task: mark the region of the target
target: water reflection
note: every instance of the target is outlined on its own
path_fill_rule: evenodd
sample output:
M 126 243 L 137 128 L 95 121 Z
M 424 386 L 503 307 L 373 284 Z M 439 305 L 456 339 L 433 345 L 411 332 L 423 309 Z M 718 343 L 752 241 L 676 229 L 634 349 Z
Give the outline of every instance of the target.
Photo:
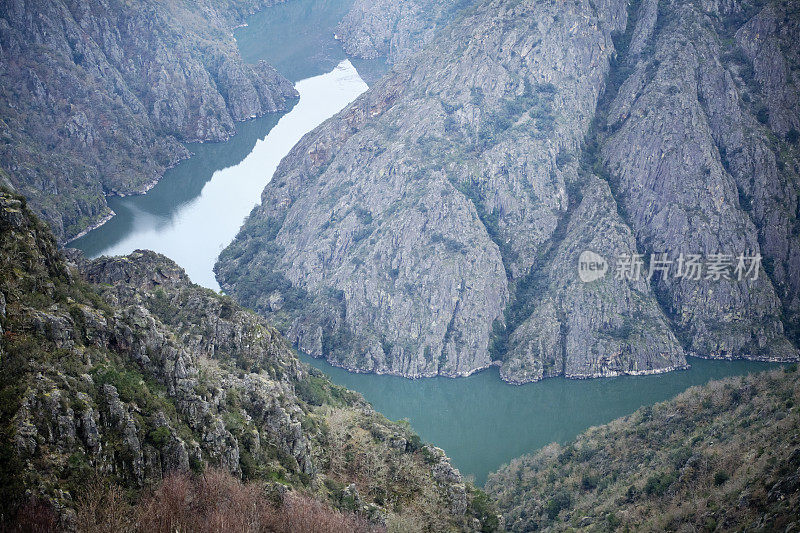
M 264 138 L 285 113 L 269 115 L 237 125 L 237 134 L 228 141 L 221 143 L 195 143 L 187 145 L 193 155 L 165 173 L 162 179 L 145 195 L 121 198 L 113 197 L 108 199 L 109 205 L 117 215 L 100 228 L 69 244 L 84 251 L 88 256 L 93 257 L 106 253 L 133 232 L 154 228 L 163 228 L 171 225 L 176 212 L 199 196 L 203 188 L 216 171 L 235 166 L 242 162 L 253 149 L 258 141 Z
M 292 81 L 296 81 L 328 72 L 347 57 L 334 36 L 336 26 L 353 4 L 353 0 L 331 0 L 301 1 L 293 0 L 266 9 L 248 18 L 248 25 L 234 31 L 243 59 L 251 63 L 263 59 Z M 365 81 L 370 84 L 386 72 L 386 64 L 381 60 L 364 61 L 351 58 L 352 62 Z
M 270 180 L 280 161 L 305 134 L 342 109 L 368 88 L 350 62 L 345 59 L 329 73 L 296 82 L 300 98 L 292 110 L 278 119 L 270 117 L 242 125 L 247 133 L 236 136 L 228 142 L 194 146 L 196 155 L 168 172 L 158 185 L 145 195 L 115 199 L 111 207 L 118 213 L 110 222 L 71 244 L 90 256 L 127 254 L 136 249 L 150 249 L 168 256 L 185 269 L 194 282 L 213 289 L 219 289 L 212 270 L 219 253 L 235 236 L 244 219 L 258 201 L 263 188 Z

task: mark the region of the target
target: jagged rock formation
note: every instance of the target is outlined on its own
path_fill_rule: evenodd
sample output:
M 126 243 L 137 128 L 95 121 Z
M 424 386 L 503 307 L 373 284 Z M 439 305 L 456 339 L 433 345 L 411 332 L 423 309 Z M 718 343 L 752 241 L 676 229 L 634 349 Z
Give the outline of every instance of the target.
M 685 366 L 685 352 L 708 357 L 794 360 L 799 353 L 784 331 L 797 341 L 798 231 L 798 151 L 795 35 L 798 21 L 794 11 L 782 4 L 741 2 L 697 5 L 683 1 L 523 3 L 493 0 L 462 11 L 425 48 L 339 115 L 305 138 L 284 161 L 236 240 L 221 256 L 216 270 L 222 286 L 241 302 L 272 318 L 302 350 L 353 370 L 413 375 L 464 375 L 491 364 L 500 364 L 503 378 L 517 384 L 554 375 L 581 377 L 664 371 Z M 664 251 L 675 261 L 679 254 L 762 254 L 766 259 L 757 279 L 678 279 L 674 263 L 669 276 L 637 279 L 616 276 L 614 258 L 638 253 L 649 259 Z M 577 259 L 585 248 L 605 256 L 612 270 L 603 279 L 585 285 L 577 280 Z M 425 26 L 433 32 L 439 20 L 432 16 Z M 413 1 L 396 9 L 416 9 Z
M 600 158 L 642 251 L 648 253 L 664 251 L 711 254 L 761 250 L 767 259 L 769 275 L 747 284 L 724 281 L 701 285 L 691 280 L 660 280 L 655 289 L 663 292 L 667 307 L 691 351 L 710 355 L 790 358 L 798 352 L 783 336 L 780 293 L 785 297 L 788 324 L 796 324 L 800 234 L 796 225 L 798 209 L 798 164 L 796 148 L 783 139 L 789 128 L 799 125 L 797 113 L 783 112 L 786 122 L 760 125 L 753 110 L 770 94 L 748 88 L 741 65 L 732 65 L 735 52 L 746 65 L 745 49 L 758 47 L 748 29 L 764 17 L 775 17 L 775 6 L 723 5 L 700 8 L 690 3 L 659 4 L 656 20 L 648 36 L 649 19 L 643 16 L 627 64 L 632 71 L 609 106 Z M 784 70 L 783 57 L 772 58 L 772 67 Z M 733 43 L 719 43 L 726 34 L 735 35 Z M 799 96 L 792 84 L 783 83 L 784 90 Z M 730 18 L 748 20 L 739 28 Z M 778 169 L 779 160 L 785 159 L 783 172 Z
M 542 265 L 543 277 L 525 281 L 529 284 L 521 298 L 524 302 L 513 307 L 510 314 L 510 322 L 518 321 L 515 314 L 530 315 L 509 335 L 504 347 L 506 354 L 500 375 L 508 382 L 521 383 L 557 375 L 579 378 L 660 372 L 686 366 L 683 350 L 670 330 L 669 325 L 645 280 L 620 280 L 613 277 L 585 284 L 570 271 L 584 250 L 616 250 L 624 254 L 636 253 L 636 243 L 630 231 L 621 220 L 607 183 L 593 176 L 585 188 L 579 205 L 570 216 L 565 235 L 550 261 Z M 529 303 L 535 294 L 545 295 L 540 302 Z
M 148 189 L 167 168 L 189 155 L 181 142 L 222 140 L 234 133 L 234 122 L 284 108 L 295 93 L 291 84 L 267 64 L 244 64 L 229 30 L 248 12 L 271 3 L 267 0 L 192 3 L 188 5 L 155 2 L 15 0 L 0 5 L 0 158 L 0 167 L 7 172 L 14 187 L 31 201 L 32 206 L 44 217 L 60 240 L 66 240 L 111 216 L 103 195 L 140 193 Z
M 437 30 L 453 20 L 459 12 L 475 3 L 470 0 L 412 0 L 401 2 L 394 2 L 390 0 L 355 0 L 349 12 L 338 25 L 336 34 L 348 54 L 367 59 L 385 57 L 389 63 L 396 63 L 412 56 L 433 40 Z
M 0 489 L 3 521 L 12 516 L 14 507 L 31 496 L 48 500 L 60 510 L 63 528 L 70 528 L 71 512 L 83 486 L 111 478 L 135 493 L 173 470 L 201 470 L 211 464 L 248 479 L 270 479 L 365 515 L 380 524 L 402 519 L 433 530 L 487 528 L 497 521 L 483 495 L 462 479 L 441 450 L 426 445 L 407 427 L 382 418 L 357 394 L 332 385 L 322 374 L 299 362 L 286 341 L 264 319 L 242 309 L 230 299 L 193 284 L 173 262 L 152 252 L 140 251 L 129 256 L 86 261 L 76 251 L 63 260 L 47 227 L 33 216 L 21 197 L 0 191 L 0 388 L 2 392 Z
M 785 370 L 724 380 L 691 389 L 672 400 L 642 410 L 606 425 L 591 429 L 566 446 L 551 445 L 533 455 L 516 459 L 490 476 L 485 489 L 498 501 L 508 531 L 629 530 L 633 531 L 730 530 L 786 531 L 798 528 L 797 506 L 800 502 L 800 409 L 800 377 L 795 364 Z

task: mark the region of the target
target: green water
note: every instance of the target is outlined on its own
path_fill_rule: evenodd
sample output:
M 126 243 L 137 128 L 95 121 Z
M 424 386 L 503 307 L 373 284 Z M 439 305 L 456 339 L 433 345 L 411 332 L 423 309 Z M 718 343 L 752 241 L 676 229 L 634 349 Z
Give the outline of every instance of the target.
M 187 144 L 193 156 L 166 172 L 163 177 L 147 194 L 122 198 L 109 196 L 108 203 L 117 215 L 101 227 L 74 241 L 69 245 L 82 250 L 91 258 L 106 253 L 112 253 L 114 247 L 131 235 L 147 227 L 163 227 L 170 224 L 176 212 L 199 197 L 203 188 L 216 171 L 237 165 L 252 151 L 258 140 L 263 139 L 283 114 L 272 114 L 236 125 L 238 133 L 228 141 L 221 143 Z
M 631 376 L 586 380 L 555 378 L 520 386 L 509 385 L 500 380 L 498 370 L 494 368 L 463 378 L 431 378 L 412 380 L 398 377 L 351 373 L 306 355 L 300 355 L 302 359 L 324 372 L 337 384 L 359 392 L 381 413 L 393 420 L 407 419 L 424 440 L 443 448 L 463 474 L 473 476 L 481 486 L 489 473 L 518 456 L 532 452 L 552 442 L 566 443 L 591 426 L 600 425 L 633 412 L 640 407 L 669 399 L 690 387 L 716 379 L 776 368 L 775 364 L 745 361 L 714 361 L 691 358 L 691 369 L 652 376 Z
M 158 250 L 179 262 L 195 282 L 216 289 L 211 268 L 222 246 L 233 237 L 280 160 L 301 136 L 366 90 L 365 83 L 378 78 L 386 67 L 379 62 L 349 61 L 333 38 L 336 24 L 353 0 L 291 0 L 249 17 L 247 26 L 234 32 L 245 61 L 266 60 L 295 83 L 302 96 L 291 111 L 237 124 L 237 135 L 227 142 L 190 145 L 194 155 L 174 168 L 146 195 L 108 200 L 117 217 L 72 244 L 91 256 L 128 253 L 137 247 Z M 325 372 L 337 383 L 362 393 L 377 409 L 391 419 L 407 418 L 424 439 L 444 448 L 464 474 L 471 475 L 482 485 L 488 473 L 521 454 L 529 453 L 553 441 L 566 442 L 587 428 L 630 413 L 642 406 L 670 398 L 685 389 L 717 378 L 768 369 L 765 363 L 692 360 L 692 369 L 656 376 L 626 377 L 581 381 L 554 379 L 518 387 L 502 383 L 495 368 L 461 379 L 438 378 L 411 380 L 389 376 L 352 374 L 319 360 L 302 357 Z

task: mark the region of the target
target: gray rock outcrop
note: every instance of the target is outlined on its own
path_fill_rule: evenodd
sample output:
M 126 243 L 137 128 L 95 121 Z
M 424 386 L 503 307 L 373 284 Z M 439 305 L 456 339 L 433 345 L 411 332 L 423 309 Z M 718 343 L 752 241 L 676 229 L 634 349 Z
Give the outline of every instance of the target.
M 229 29 L 248 11 L 256 7 L 253 2 L 201 2 L 188 7 L 154 2 L 57 1 L 17 0 L 0 4 L 0 75 L 3 105 L 0 111 L 0 166 L 16 190 L 27 197 L 63 242 L 110 216 L 104 195 L 128 195 L 147 191 L 168 168 L 189 155 L 182 142 L 223 140 L 235 132 L 234 122 L 283 109 L 296 94 L 291 84 L 266 63 L 244 64 Z
M 89 484 L 115 483 L 136 496 L 171 472 L 220 468 L 248 480 L 274 481 L 285 492 L 294 488 L 343 509 L 356 510 L 377 524 L 392 520 L 420 523 L 429 530 L 463 530 L 486 519 L 471 507 L 475 490 L 450 464 L 443 452 L 433 463 L 419 437 L 404 425 L 391 422 L 374 411 L 360 395 L 331 384 L 321 373 L 300 362 L 284 338 L 264 320 L 225 297 L 191 283 L 183 270 L 170 260 L 153 252 L 139 251 L 128 256 L 87 261 L 74 249 L 62 257 L 48 228 L 33 215 L 22 198 L 0 190 L 0 342 L 0 391 L 5 402 L 0 418 L 2 452 L 0 514 L 13 517 L 17 508 L 32 498 L 47 502 L 60 516 L 59 530 L 74 530 L 73 517 Z M 358 501 L 356 509 L 343 506 L 344 501 Z
M 497 0 L 478 3 L 436 31 L 434 40 L 332 120 L 305 137 L 284 160 L 236 240 L 222 254 L 215 270 L 222 286 L 238 300 L 268 316 L 302 350 L 352 370 L 412 376 L 466 375 L 490 364 L 500 364 L 503 378 L 516 384 L 554 375 L 582 377 L 661 372 L 685 366 L 685 354 L 709 357 L 796 360 L 797 288 L 798 133 L 791 40 L 797 18 L 780 5 L 696 5 L 686 2 L 519 3 Z M 646 263 L 638 280 L 610 274 L 592 285 L 578 282 L 577 258 L 584 247 L 608 257 L 694 254 L 763 255 L 764 265 L 756 279 L 676 279 L 674 271 L 649 279 Z M 413 1 L 379 11 L 388 16 L 417 8 Z M 350 26 L 366 17 L 345 19 Z

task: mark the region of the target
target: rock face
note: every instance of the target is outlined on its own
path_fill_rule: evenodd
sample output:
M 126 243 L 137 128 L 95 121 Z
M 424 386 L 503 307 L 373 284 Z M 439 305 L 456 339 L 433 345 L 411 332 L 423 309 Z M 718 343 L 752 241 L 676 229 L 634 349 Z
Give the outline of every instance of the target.
M 788 324 L 796 324 L 796 285 L 800 277 L 797 266 L 800 235 L 797 231 L 798 185 L 797 149 L 782 139 L 787 123 L 769 129 L 752 114 L 753 100 L 760 107 L 761 92 L 752 91 L 741 77 L 748 74 L 729 56 L 738 50 L 743 57 L 749 28 L 775 8 L 767 6 L 740 28 L 728 25 L 729 8 L 735 15 L 750 6 L 708 6 L 704 12 L 691 3 L 661 4 L 651 36 L 639 32 L 650 53 L 628 55 L 630 74 L 610 105 L 603 129 L 604 142 L 599 157 L 643 253 L 660 252 L 714 254 L 762 253 L 767 259 L 767 274 L 745 284 L 732 280 L 699 283 L 693 280 L 659 280 L 654 288 L 664 294 L 665 305 L 692 352 L 718 357 L 795 358 L 798 351 L 785 339 L 779 290 L 784 294 Z M 740 36 L 725 49 L 718 44 L 725 31 Z M 782 171 L 777 170 L 779 159 L 786 158 Z M 741 100 L 746 94 L 750 105 Z
M 601 377 L 625 374 L 642 374 L 665 371 L 686 366 L 684 352 L 674 335 L 646 280 L 622 280 L 610 275 L 595 281 L 584 283 L 573 273 L 582 252 L 615 250 L 622 254 L 636 253 L 636 243 L 630 231 L 621 219 L 607 183 L 593 176 L 586 185 L 580 203 L 569 218 L 564 238 L 553 252 L 553 257 L 541 267 L 542 273 L 530 281 L 521 299 L 527 301 L 537 293 L 545 296 L 520 315 L 529 314 L 508 337 L 501 377 L 509 382 L 520 383 L 557 375 L 574 378 Z
M 400 2 L 385 0 L 372 1 L 364 0 L 356 0 L 348 13 L 338 26 L 336 34 L 348 54 L 367 59 L 385 57 L 389 63 L 395 63 L 411 57 L 426 45 L 433 41 L 437 30 L 453 20 L 459 12 L 474 3 L 469 0 L 412 0 Z
M 273 479 L 339 505 L 355 490 L 361 514 L 379 521 L 413 520 L 432 530 L 468 530 L 477 521 L 497 518 L 475 512 L 472 503 L 475 491 L 436 449 L 425 445 L 407 427 L 392 423 L 373 411 L 359 395 L 332 385 L 322 374 L 299 362 L 286 341 L 262 318 L 242 309 L 234 301 L 191 283 L 178 265 L 153 252 L 139 251 L 129 256 L 85 261 L 76 250 L 68 252 L 69 261 L 63 260 L 48 229 L 32 215 L 21 198 L 0 190 L 0 390 L 3 396 L 0 488 L 3 517 L 13 516 L 14 506 L 33 495 L 48 500 L 60 511 L 63 528 L 69 529 L 71 512 L 83 487 L 112 478 L 134 492 L 160 480 L 167 472 L 218 466 L 246 479 Z
M 221 285 L 237 299 L 271 318 L 300 349 L 352 370 L 418 376 L 467 374 L 491 364 L 500 364 L 503 378 L 516 384 L 555 375 L 584 377 L 664 371 L 685 366 L 685 353 L 710 357 L 794 360 L 799 354 L 784 332 L 797 341 L 798 144 L 793 40 L 797 18 L 779 5 L 662 3 L 586 2 L 528 3 L 494 0 L 464 10 L 435 32 L 434 40 L 340 114 L 304 138 L 285 159 L 234 243 L 222 253 L 216 269 Z M 677 259 L 680 254 L 764 256 L 758 279 L 714 279 L 706 269 L 699 280 L 677 279 Z M 609 261 L 610 273 L 591 284 L 578 281 L 578 257 L 588 249 L 609 259 L 642 255 L 642 277 L 626 276 L 621 261 Z M 383 23 L 366 16 L 346 18 L 342 40 Z M 390 18 L 419 8 L 420 2 L 402 2 L 391 8 L 369 7 Z M 660 253 L 668 253 L 674 262 L 665 276 L 644 264 Z M 369 45 L 384 54 L 388 36 Z M 433 32 L 441 19 L 431 16 L 424 27 Z
M 229 30 L 245 13 L 270 2 L 202 2 L 183 7 L 155 2 L 92 1 L 88 2 L 19 0 L 0 5 L 0 76 L 2 91 L 0 111 L 0 165 L 8 174 L 13 185 L 49 223 L 60 240 L 67 240 L 111 214 L 103 195 L 140 193 L 148 189 L 166 169 L 188 155 L 182 141 L 215 141 L 227 138 L 235 131 L 234 122 L 284 108 L 295 93 L 291 84 L 267 64 L 247 65 L 241 59 Z

